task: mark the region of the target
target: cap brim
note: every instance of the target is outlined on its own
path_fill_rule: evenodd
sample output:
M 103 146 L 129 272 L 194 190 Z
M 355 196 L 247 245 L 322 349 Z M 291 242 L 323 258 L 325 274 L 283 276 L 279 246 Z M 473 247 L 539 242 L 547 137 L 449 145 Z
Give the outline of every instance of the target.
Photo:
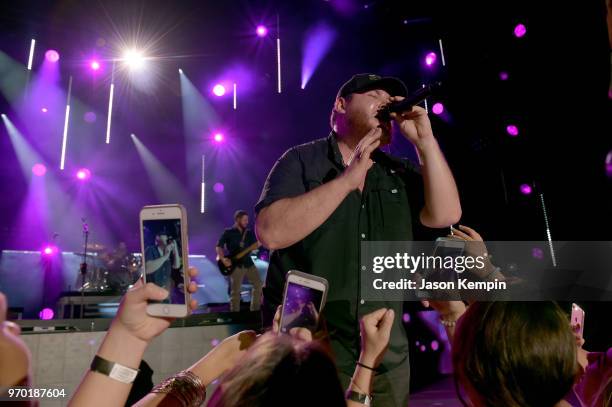
M 392 77 L 384 77 L 379 80 L 374 81 L 370 83 L 362 89 L 361 89 L 355 93 L 361 93 L 366 92 L 370 90 L 379 89 L 385 90 L 391 96 L 399 96 L 406 97 L 408 93 L 407 89 L 403 82 L 400 79 Z

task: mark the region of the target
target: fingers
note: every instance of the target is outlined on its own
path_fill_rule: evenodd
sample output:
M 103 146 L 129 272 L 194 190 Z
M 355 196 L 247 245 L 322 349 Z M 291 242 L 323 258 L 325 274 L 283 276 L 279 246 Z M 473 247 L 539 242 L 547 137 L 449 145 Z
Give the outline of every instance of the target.
M 11 334 L 15 336 L 19 336 L 21 332 L 21 329 L 19 325 L 11 321 L 4 321 L 2 324 L 2 329 L 7 331 Z
M 427 300 L 421 300 L 422 305 L 426 308 L 429 308 L 430 306 L 430 302 Z
M 198 308 L 198 304 L 197 300 L 193 299 L 191 300 L 189 305 L 190 305 L 191 310 L 196 310 Z
M 474 240 L 469 235 L 458 229 L 454 228 L 453 229 L 453 236 L 456 237 L 460 238 L 464 240 Z
M 375 142 L 371 144 L 366 147 L 362 154 L 362 158 L 366 158 L 368 159 L 370 158 L 370 154 L 377 148 L 380 146 L 381 142 L 380 140 L 376 140 Z
M 193 281 L 189 283 L 188 290 L 190 293 L 194 293 L 196 292 L 198 287 L 196 282 Z
M 479 238 L 479 234 L 473 229 L 469 227 L 463 225 L 459 225 L 458 227 L 467 234 L 474 239 L 477 235 Z
M 127 293 L 125 297 L 126 302 L 134 303 L 145 302 L 148 300 L 162 300 L 168 297 L 169 293 L 168 291 L 152 283 L 147 283 L 145 286 L 134 288 Z
M 363 316 L 362 319 L 364 323 L 365 324 L 369 326 L 377 326 L 386 313 L 387 312 L 387 308 L 382 308 L 377 310 Z
M 394 319 L 394 312 L 392 309 L 388 309 L 383 316 L 380 325 L 379 329 L 386 334 L 390 334 L 390 333 Z
M 7 312 L 7 301 L 6 296 L 2 293 L 0 291 L 0 323 L 4 322 L 6 320 Z
M 301 327 L 295 327 L 291 329 L 290 329 L 289 333 L 293 338 L 304 341 L 308 342 L 312 341 L 312 335 L 311 331 L 305 328 Z
M 281 306 L 280 304 L 277 308 L 273 319 L 272 330 L 274 333 L 278 333 L 280 330 L 281 309 Z
M 195 278 L 198 274 L 199 273 L 197 269 L 194 267 L 190 267 L 189 266 L 188 273 L 191 278 Z

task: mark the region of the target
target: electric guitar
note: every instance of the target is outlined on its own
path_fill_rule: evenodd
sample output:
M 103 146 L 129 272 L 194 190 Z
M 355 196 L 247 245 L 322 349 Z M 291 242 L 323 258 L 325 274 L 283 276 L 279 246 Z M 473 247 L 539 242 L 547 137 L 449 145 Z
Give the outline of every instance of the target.
M 234 255 L 230 256 L 226 256 L 231 262 L 230 266 L 226 266 L 217 255 L 217 264 L 220 271 L 222 275 L 227 276 L 231 275 L 234 271 L 236 266 L 235 263 L 238 259 L 239 260 L 247 255 L 252 251 L 258 248 L 260 242 L 256 242 Z

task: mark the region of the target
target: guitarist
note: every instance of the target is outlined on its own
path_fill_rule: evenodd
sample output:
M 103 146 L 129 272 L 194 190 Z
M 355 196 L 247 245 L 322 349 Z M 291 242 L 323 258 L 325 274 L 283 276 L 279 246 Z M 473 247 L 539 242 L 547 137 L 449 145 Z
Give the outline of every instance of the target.
M 257 269 L 248 253 L 239 259 L 231 259 L 229 258 L 241 252 L 246 248 L 258 242 L 253 231 L 247 228 L 249 223 L 249 218 L 247 212 L 243 210 L 237 210 L 234 215 L 235 222 L 233 226 L 224 230 L 216 246 L 216 251 L 218 259 L 227 267 L 235 266 L 233 271 L 230 275 L 231 298 L 230 307 L 230 311 L 235 312 L 240 311 L 240 296 L 242 281 L 245 275 L 253 286 L 250 309 L 252 311 L 258 311 L 260 308 L 260 300 L 262 289 L 262 283 Z M 225 254 L 225 249 L 229 253 L 227 257 Z M 257 243 L 257 248 L 261 245 Z

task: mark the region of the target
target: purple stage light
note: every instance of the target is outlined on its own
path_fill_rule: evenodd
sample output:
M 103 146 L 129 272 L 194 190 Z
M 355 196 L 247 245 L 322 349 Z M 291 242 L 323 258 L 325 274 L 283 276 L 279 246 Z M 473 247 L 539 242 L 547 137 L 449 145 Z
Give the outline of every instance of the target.
M 431 52 L 427 54 L 425 58 L 425 63 L 427 66 L 431 66 L 436 62 L 437 58 L 437 54 L 433 52 Z
M 76 178 L 82 181 L 84 181 L 88 180 L 91 176 L 91 171 L 86 168 L 80 168 L 76 173 Z
M 213 185 L 213 191 L 217 193 L 221 193 L 224 192 L 224 184 L 218 182 Z
M 48 112 L 48 109 L 46 107 L 42 107 L 44 108 L 41 108 L 41 112 L 46 113 Z
M 91 111 L 84 113 L 84 121 L 88 123 L 93 123 L 96 121 L 97 117 L 95 113 Z
M 524 195 L 530 195 L 532 192 L 532 187 L 528 184 L 522 184 L 520 187 L 520 192 Z
M 54 311 L 50 308 L 43 308 L 39 313 L 39 319 L 44 320 L 49 320 L 53 319 L 54 315 Z
M 40 177 L 45 175 L 47 169 L 45 165 L 40 163 L 36 163 L 32 168 L 32 173 L 35 175 Z
M 256 33 L 258 37 L 262 38 L 266 36 L 268 32 L 268 28 L 263 25 L 258 25 L 256 29 Z
M 218 338 L 217 340 L 216 338 L 211 340 L 211 345 L 212 347 L 216 347 L 220 342 Z
M 442 114 L 444 110 L 444 106 L 443 104 L 438 102 L 439 103 L 435 103 L 432 108 L 432 112 L 437 115 L 438 115 Z
M 411 319 L 410 314 L 408 313 L 404 313 L 403 316 L 403 322 L 405 323 L 409 323 Z
M 519 135 L 519 130 L 517 126 L 515 125 L 508 125 L 506 128 L 506 130 L 509 136 L 515 137 Z
M 220 97 L 224 95 L 225 95 L 226 91 L 225 87 L 221 84 L 216 84 L 213 88 L 213 92 L 216 96 Z
M 612 177 L 612 149 L 607 155 L 605 161 L 605 163 L 606 173 L 608 177 Z
M 520 38 L 524 36 L 525 35 L 527 31 L 526 26 L 522 24 L 519 24 L 515 26 L 514 31 L 514 35 L 518 38 Z
M 421 352 L 425 352 L 427 349 L 425 345 L 421 345 L 419 349 L 420 349 Z
M 504 81 L 508 80 L 509 76 L 509 74 L 507 72 L 503 71 L 501 72 L 500 72 L 499 76 L 500 80 Z
M 46 256 L 50 256 L 54 255 L 57 252 L 58 248 L 52 245 L 48 245 L 44 247 L 42 251 L 42 254 Z
M 220 143 L 224 142 L 225 139 L 223 134 L 221 133 L 216 133 L 213 137 L 213 138 L 216 143 Z
M 101 66 L 99 62 L 96 60 L 92 60 L 90 63 L 90 68 L 95 71 L 99 70 Z
M 540 260 L 543 259 L 544 255 L 543 250 L 540 248 L 533 248 L 532 251 L 532 257 Z
M 46 60 L 54 63 L 58 61 L 60 57 L 58 52 L 55 50 L 54 50 L 51 49 L 46 51 L 45 56 Z
M 433 351 L 437 351 L 439 348 L 439 342 L 436 340 L 432 340 L 431 344 L 430 346 Z

